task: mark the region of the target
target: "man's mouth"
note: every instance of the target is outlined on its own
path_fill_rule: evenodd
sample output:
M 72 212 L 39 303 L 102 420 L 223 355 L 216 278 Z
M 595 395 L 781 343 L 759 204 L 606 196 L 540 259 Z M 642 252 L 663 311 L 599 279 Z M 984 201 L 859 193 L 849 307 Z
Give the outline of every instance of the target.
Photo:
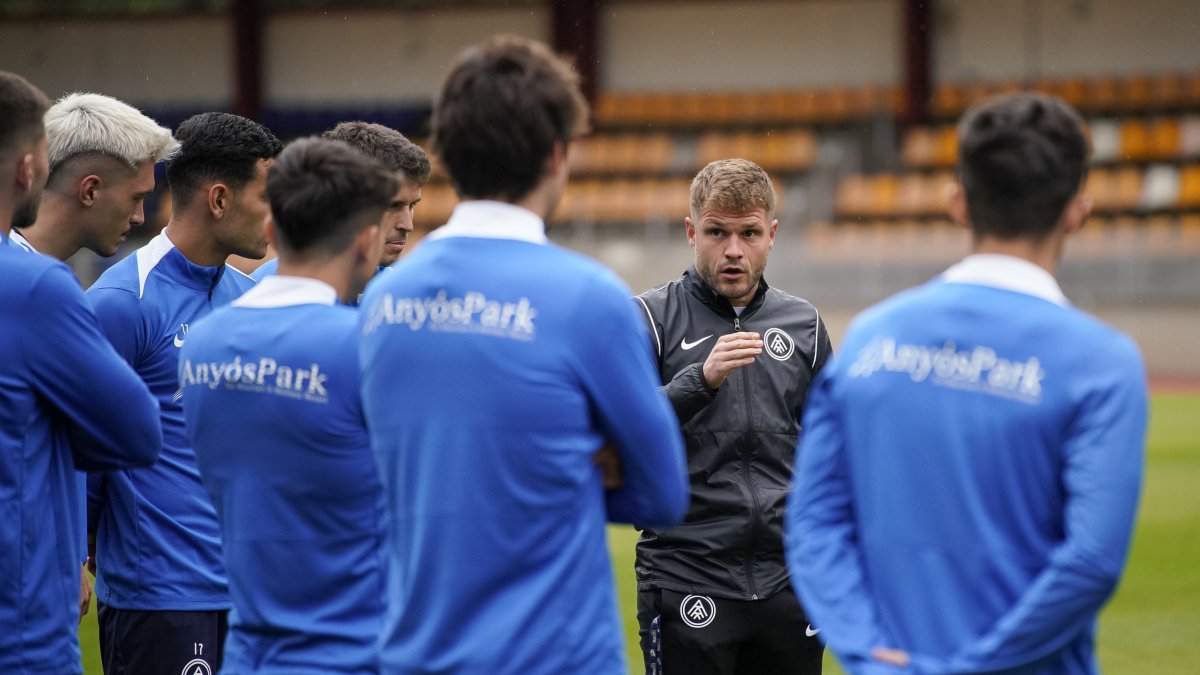
M 727 281 L 734 281 L 739 279 L 746 274 L 745 270 L 739 267 L 728 266 L 721 269 L 719 273 L 720 278 Z

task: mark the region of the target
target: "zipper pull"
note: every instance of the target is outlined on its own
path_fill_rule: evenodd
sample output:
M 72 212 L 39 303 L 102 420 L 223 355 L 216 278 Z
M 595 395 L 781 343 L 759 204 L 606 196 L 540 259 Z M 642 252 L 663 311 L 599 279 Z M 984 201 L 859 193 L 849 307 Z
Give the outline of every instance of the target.
M 739 332 L 741 331 L 740 318 L 735 316 L 734 323 L 734 327 L 735 331 Z

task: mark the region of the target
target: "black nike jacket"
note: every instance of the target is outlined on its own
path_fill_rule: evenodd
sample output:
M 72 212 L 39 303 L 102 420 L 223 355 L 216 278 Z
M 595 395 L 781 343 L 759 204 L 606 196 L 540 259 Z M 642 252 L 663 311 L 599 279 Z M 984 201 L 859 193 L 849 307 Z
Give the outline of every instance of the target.
M 679 278 L 636 297 L 649 325 L 664 388 L 679 418 L 686 445 L 692 504 L 682 525 L 667 530 L 644 530 L 637 546 L 636 569 L 640 590 L 656 588 L 742 600 L 768 598 L 789 585 L 783 546 L 783 522 L 803 408 L 810 382 L 831 354 L 831 343 L 813 304 L 768 286 L 764 278 L 757 293 L 739 317 L 727 300 L 706 284 L 692 267 Z M 752 365 L 734 370 L 716 392 L 708 387 L 701 368 L 718 337 L 738 330 L 758 332 L 764 341 L 763 352 Z

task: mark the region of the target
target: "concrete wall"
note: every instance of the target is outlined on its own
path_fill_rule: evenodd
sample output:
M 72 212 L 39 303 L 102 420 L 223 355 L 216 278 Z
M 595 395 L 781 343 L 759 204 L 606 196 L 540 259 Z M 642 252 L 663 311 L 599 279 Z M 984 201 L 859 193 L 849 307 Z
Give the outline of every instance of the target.
M 615 90 L 668 89 L 746 89 L 897 83 L 903 78 L 901 0 L 760 0 L 741 2 L 611 0 L 601 5 L 601 84 Z M 268 16 L 264 39 L 265 103 L 276 106 L 360 103 L 402 104 L 429 100 L 454 53 L 495 31 L 549 39 L 549 12 L 541 5 L 286 12 Z M 934 76 L 947 80 L 1196 70 L 1200 65 L 1200 1 L 1177 0 L 938 0 L 935 10 Z M 27 75 L 53 96 L 80 90 L 100 91 L 155 108 L 229 104 L 234 88 L 232 29 L 228 16 L 192 14 L 173 18 L 131 19 L 42 19 L 0 22 L 0 67 Z

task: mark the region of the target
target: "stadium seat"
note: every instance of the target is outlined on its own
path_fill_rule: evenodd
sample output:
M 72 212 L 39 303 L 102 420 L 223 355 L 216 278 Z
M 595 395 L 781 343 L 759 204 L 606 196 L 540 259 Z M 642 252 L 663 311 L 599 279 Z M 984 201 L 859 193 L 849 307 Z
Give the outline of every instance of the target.
M 1093 121 L 1088 127 L 1092 145 L 1092 161 L 1096 163 L 1104 163 L 1113 161 L 1119 158 L 1121 151 L 1121 129 L 1117 122 L 1107 119 Z
M 1174 165 L 1164 164 L 1156 164 L 1147 168 L 1143 178 L 1142 190 L 1138 205 L 1140 209 L 1148 211 L 1156 211 L 1175 207 L 1179 199 L 1180 185 L 1180 177 L 1178 168 Z
M 817 158 L 818 145 L 816 137 L 813 133 L 805 129 L 791 129 L 767 134 L 760 138 L 760 165 L 769 172 L 780 172 L 784 173 L 807 170 L 814 164 Z
M 1200 115 L 1190 115 L 1183 118 L 1180 123 L 1180 134 L 1179 155 L 1183 158 L 1191 158 L 1200 157 Z
M 1105 76 L 1092 80 L 1086 84 L 1086 96 L 1080 108 L 1088 112 L 1107 112 L 1119 109 L 1120 96 L 1116 79 L 1112 77 Z
M 1174 159 L 1181 156 L 1181 132 L 1179 120 L 1173 117 L 1156 119 L 1149 127 L 1149 139 L 1151 156 L 1156 159 Z
M 1146 123 L 1138 119 L 1121 122 L 1121 159 L 1136 161 L 1145 161 L 1152 157 L 1152 152 L 1148 129 Z
M 1076 77 L 1071 77 L 1057 82 L 1053 93 L 1058 96 L 1077 109 L 1084 110 L 1088 101 L 1089 95 L 1089 88 L 1086 82 L 1082 78 Z
M 961 114 L 968 104 L 964 87 L 958 83 L 942 83 L 935 88 L 930 108 L 933 115 L 939 118 L 953 118 Z
M 1200 165 L 1197 164 L 1185 165 L 1181 170 L 1180 177 L 1179 198 L 1178 203 L 1181 208 L 1195 208 L 1200 207 Z
M 1151 99 L 1152 86 L 1150 77 L 1143 75 L 1138 75 L 1129 78 L 1119 84 L 1118 91 L 1117 109 L 1126 112 L 1145 112 L 1152 109 Z
M 907 130 L 904 135 L 901 151 L 901 160 L 905 166 L 917 168 L 932 166 L 935 161 L 937 147 L 936 142 L 936 133 L 932 127 L 916 126 Z
M 1172 73 L 1150 78 L 1150 85 L 1151 89 L 1149 99 L 1150 106 L 1154 109 L 1159 111 L 1174 110 L 1183 105 L 1185 84 L 1183 76 Z

